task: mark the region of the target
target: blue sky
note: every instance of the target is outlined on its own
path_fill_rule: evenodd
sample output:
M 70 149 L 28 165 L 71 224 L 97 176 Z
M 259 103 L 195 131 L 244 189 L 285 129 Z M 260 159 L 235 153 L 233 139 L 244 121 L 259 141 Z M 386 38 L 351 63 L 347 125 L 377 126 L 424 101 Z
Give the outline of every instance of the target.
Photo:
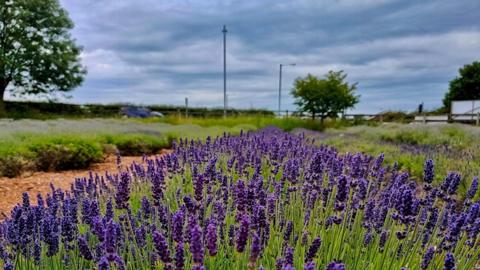
M 296 67 L 287 67 L 284 71 L 283 89 L 284 97 L 283 107 L 294 111 L 293 99 L 288 95 L 295 78 L 308 74 L 323 75 L 329 70 L 344 69 L 350 82 L 357 82 L 361 100 L 354 111 L 368 113 L 389 109 L 414 110 L 422 100 L 428 108 L 438 107 L 451 79 L 455 77 L 460 66 L 480 59 L 480 0 L 424 0 L 420 1 L 398 0 L 300 0 L 296 1 L 270 0 L 253 1 L 173 0 L 166 1 L 148 0 L 60 0 L 77 26 L 72 34 L 83 47 L 82 60 L 89 72 L 84 85 L 72 92 L 72 102 L 95 103 L 129 102 L 147 104 L 182 104 L 187 96 L 193 106 L 219 107 L 223 105 L 222 58 L 222 25 L 226 23 L 228 30 L 228 89 L 229 105 L 240 108 L 254 107 L 276 109 L 278 94 L 278 64 L 283 63 L 297 63 Z

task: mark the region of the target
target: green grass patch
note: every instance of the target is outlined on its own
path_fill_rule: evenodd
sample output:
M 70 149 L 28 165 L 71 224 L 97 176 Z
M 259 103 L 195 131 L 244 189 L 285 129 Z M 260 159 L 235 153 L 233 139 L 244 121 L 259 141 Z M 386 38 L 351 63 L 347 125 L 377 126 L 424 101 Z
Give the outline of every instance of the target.
M 157 122 L 166 123 L 176 125 L 197 125 L 203 127 L 210 127 L 219 126 L 232 128 L 241 125 L 252 126 L 257 129 L 269 126 L 276 126 L 286 131 L 290 131 L 297 128 L 303 128 L 311 130 L 321 131 L 325 129 L 326 125 L 323 125 L 318 121 L 307 119 L 301 119 L 292 117 L 286 118 L 279 118 L 272 116 L 232 116 L 225 118 L 220 117 L 212 118 L 195 118 L 173 117 L 169 117 L 153 119 L 144 119 L 139 121 L 148 123 Z

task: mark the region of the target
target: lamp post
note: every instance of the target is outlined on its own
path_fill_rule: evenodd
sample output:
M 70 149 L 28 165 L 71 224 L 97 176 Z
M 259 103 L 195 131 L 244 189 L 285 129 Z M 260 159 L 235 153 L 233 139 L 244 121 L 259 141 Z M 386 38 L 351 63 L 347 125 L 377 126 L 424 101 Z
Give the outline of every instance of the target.
M 284 66 L 293 66 L 297 65 L 294 63 L 290 63 L 292 64 L 280 64 L 279 73 L 279 87 L 278 104 L 278 115 L 282 114 L 281 113 L 281 97 L 282 79 L 282 70 Z
M 223 87 L 224 93 L 224 118 L 228 117 L 227 116 L 227 103 L 226 84 L 226 38 L 227 30 L 225 25 L 224 25 L 222 30 L 223 36 L 223 75 L 224 83 Z

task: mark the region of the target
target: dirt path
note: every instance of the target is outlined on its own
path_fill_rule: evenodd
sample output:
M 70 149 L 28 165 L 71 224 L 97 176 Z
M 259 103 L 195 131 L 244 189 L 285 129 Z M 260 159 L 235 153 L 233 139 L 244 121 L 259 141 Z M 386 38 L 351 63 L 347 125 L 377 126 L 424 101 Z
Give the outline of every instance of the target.
M 13 178 L 0 177 L 0 221 L 5 219 L 9 215 L 12 208 L 18 203 L 22 201 L 22 195 L 25 191 L 29 193 L 33 203 L 36 203 L 36 195 L 39 193 L 45 195 L 51 191 L 50 186 L 51 182 L 55 187 L 69 190 L 71 184 L 76 178 L 89 176 L 88 175 L 90 171 L 103 175 L 106 171 L 113 172 L 117 172 L 116 157 L 113 156 L 108 158 L 102 163 L 95 164 L 89 170 L 77 170 L 58 172 L 38 172 L 26 174 L 19 177 Z M 134 161 L 138 163 L 142 163 L 142 157 L 135 156 L 137 157 L 122 157 L 122 163 L 124 166 L 128 166 Z

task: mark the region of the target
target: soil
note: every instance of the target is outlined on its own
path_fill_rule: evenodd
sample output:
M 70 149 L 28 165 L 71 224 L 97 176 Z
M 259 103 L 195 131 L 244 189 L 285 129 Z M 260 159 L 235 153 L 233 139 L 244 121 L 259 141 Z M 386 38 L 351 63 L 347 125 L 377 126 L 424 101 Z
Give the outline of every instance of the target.
M 116 156 L 110 156 L 101 163 L 95 164 L 90 168 L 85 170 L 76 170 L 57 172 L 34 172 L 26 173 L 19 177 L 13 178 L 0 177 L 0 221 L 9 216 L 13 207 L 22 201 L 22 195 L 25 191 L 29 193 L 32 203 L 36 203 L 36 195 L 39 193 L 44 196 L 51 191 L 50 184 L 52 183 L 56 188 L 60 188 L 65 190 L 69 190 L 71 185 L 76 178 L 88 176 L 90 171 L 103 175 L 106 171 L 111 172 L 117 172 L 118 168 L 116 164 Z M 134 162 L 138 163 L 142 163 L 142 157 L 136 156 L 128 156 L 126 157 L 122 157 L 122 165 L 127 166 Z

